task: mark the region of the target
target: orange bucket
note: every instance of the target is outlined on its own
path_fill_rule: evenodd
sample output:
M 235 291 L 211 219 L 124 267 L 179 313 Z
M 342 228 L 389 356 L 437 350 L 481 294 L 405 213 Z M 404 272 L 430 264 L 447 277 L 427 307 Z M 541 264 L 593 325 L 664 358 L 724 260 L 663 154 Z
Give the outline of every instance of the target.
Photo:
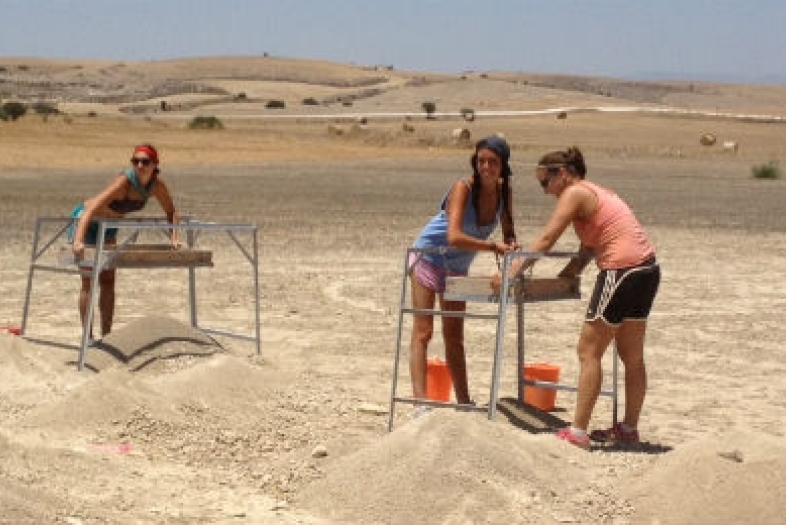
M 429 400 L 446 402 L 450 401 L 452 388 L 452 380 L 450 371 L 445 361 L 438 358 L 432 358 L 427 361 L 427 369 L 426 396 Z
M 537 408 L 544 411 L 554 410 L 557 391 L 554 389 L 537 387 L 525 385 L 524 394 L 524 402 Z M 559 381 L 559 376 L 560 368 L 556 365 L 545 363 L 524 364 L 524 376 L 526 380 L 535 381 L 546 381 L 556 383 Z

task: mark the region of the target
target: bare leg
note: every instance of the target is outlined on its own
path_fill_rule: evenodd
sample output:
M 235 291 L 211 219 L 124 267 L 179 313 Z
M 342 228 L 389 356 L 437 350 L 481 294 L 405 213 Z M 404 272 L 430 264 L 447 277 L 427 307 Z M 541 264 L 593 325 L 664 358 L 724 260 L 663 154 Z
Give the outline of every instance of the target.
M 410 347 L 410 373 L 414 398 L 426 399 L 427 355 L 427 348 L 433 334 L 433 315 L 414 315 Z M 421 284 L 415 276 L 411 276 L 412 290 L 412 307 L 419 309 L 433 309 L 435 302 L 435 293 Z
M 463 404 L 469 403 L 471 399 L 469 393 L 464 343 L 464 319 L 460 317 L 446 317 L 442 318 L 443 337 L 445 344 L 446 361 L 450 370 L 457 402 Z M 454 311 L 465 311 L 466 307 L 465 302 L 441 300 L 443 310 Z
M 625 392 L 625 408 L 624 423 L 633 427 L 637 426 L 642 407 L 644 402 L 647 386 L 647 379 L 644 355 L 644 343 L 646 328 L 646 322 L 640 321 L 625 321 L 619 328 L 616 335 L 617 351 L 624 366 Z
M 115 301 L 115 269 L 102 271 L 99 278 L 100 286 L 99 306 L 101 314 L 101 329 L 102 337 L 110 333 L 112 326 Z
M 615 329 L 599 319 L 591 322 L 584 322 L 577 349 L 580 365 L 576 408 L 572 425 L 576 428 L 586 430 L 589 424 L 594 407 L 600 392 L 602 380 L 602 371 L 601 360 L 606 349 L 613 338 Z

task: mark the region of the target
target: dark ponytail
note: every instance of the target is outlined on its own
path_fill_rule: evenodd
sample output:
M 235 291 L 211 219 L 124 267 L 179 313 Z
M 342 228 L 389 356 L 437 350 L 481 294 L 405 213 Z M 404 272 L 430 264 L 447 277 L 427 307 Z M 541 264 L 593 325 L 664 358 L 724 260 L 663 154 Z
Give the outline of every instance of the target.
M 584 180 L 586 173 L 586 165 L 582 153 L 579 148 L 575 146 L 570 146 L 566 152 L 567 161 L 566 164 L 570 170 Z

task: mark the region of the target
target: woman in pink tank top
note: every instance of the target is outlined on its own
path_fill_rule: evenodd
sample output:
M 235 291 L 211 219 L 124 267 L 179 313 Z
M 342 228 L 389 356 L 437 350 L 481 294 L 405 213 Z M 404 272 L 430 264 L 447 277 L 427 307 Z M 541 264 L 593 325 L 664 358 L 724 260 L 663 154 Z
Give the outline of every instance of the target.
M 655 258 L 655 250 L 644 230 L 627 204 L 611 190 L 584 180 L 587 171 L 582 153 L 577 147 L 571 147 L 564 151 L 554 151 L 541 157 L 536 170 L 536 177 L 544 192 L 555 196 L 557 200 L 555 208 L 545 227 L 527 249 L 533 252 L 549 251 L 571 223 L 581 243 L 578 257 L 572 260 L 560 273 L 560 277 L 576 277 L 593 258 L 600 270 L 579 339 L 577 350 L 580 363 L 577 402 L 572 424 L 557 433 L 557 437 L 583 448 L 590 448 L 590 440 L 631 444 L 639 441 L 637 426 L 646 391 L 647 380 L 644 356 L 646 322 L 660 282 L 660 269 Z M 625 413 L 623 421 L 607 429 L 586 433 L 600 391 L 602 379 L 601 363 L 603 355 L 613 340 L 616 344 L 618 352 L 625 368 Z M 524 268 L 531 266 L 536 260 L 528 259 L 521 262 Z

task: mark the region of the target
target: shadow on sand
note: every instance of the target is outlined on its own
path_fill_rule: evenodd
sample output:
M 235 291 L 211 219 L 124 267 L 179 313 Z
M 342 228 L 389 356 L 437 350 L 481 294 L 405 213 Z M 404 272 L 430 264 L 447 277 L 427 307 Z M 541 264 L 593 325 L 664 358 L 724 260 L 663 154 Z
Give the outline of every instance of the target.
M 569 425 L 570 421 L 561 417 L 568 412 L 564 409 L 557 409 L 553 411 L 546 412 L 513 398 L 500 398 L 497 407 L 499 412 L 504 415 L 512 425 L 525 431 L 534 434 L 555 433 L 560 429 Z M 593 451 L 634 453 L 647 454 L 662 454 L 671 451 L 674 447 L 643 441 L 635 444 L 609 443 L 593 442 L 591 447 Z

